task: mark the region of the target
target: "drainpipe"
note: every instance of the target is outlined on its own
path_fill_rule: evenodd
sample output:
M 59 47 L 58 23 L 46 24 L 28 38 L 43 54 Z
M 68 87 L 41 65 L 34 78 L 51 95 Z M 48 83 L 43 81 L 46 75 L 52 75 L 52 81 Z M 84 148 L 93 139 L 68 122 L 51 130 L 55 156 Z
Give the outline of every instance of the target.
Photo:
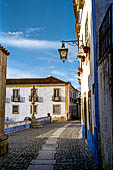
M 96 163 L 99 164 L 100 162 L 100 157 L 99 159 L 100 155 L 99 157 L 100 153 L 100 130 L 99 132 L 100 128 L 99 123 L 99 119 L 98 104 L 98 83 L 97 68 L 98 70 L 97 65 L 97 46 L 96 33 L 96 29 L 95 14 L 95 0 L 92 0 L 92 14 L 93 30 L 93 38 L 94 54 L 94 74 L 95 90 L 95 114 L 96 126 L 95 135 L 96 145 L 96 149 L 95 147 L 96 151 L 95 153 Z

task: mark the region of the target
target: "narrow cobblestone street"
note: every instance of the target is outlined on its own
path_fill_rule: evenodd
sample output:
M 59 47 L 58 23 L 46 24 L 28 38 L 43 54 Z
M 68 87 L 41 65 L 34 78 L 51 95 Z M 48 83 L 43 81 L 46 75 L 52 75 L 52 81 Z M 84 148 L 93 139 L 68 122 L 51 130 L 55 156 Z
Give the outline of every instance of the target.
M 54 154 L 54 158 L 55 162 L 52 166 L 54 170 L 84 170 L 100 170 L 96 165 L 93 157 L 90 151 L 87 146 L 83 141 L 81 138 L 81 126 L 79 121 L 71 121 L 67 122 L 61 122 L 44 125 L 44 127 L 42 128 L 37 128 L 24 130 L 22 131 L 9 134 L 9 153 L 5 156 L 1 156 L 0 159 L 0 170 L 23 170 L 27 169 L 32 165 L 31 160 L 36 160 L 39 153 L 42 149 L 49 140 L 47 141 L 48 138 L 52 136 L 52 134 L 58 133 L 58 130 L 65 126 L 65 129 L 61 132 L 58 134 L 60 135 L 58 138 L 57 143 Z M 36 164 L 34 167 L 28 169 L 38 169 Z

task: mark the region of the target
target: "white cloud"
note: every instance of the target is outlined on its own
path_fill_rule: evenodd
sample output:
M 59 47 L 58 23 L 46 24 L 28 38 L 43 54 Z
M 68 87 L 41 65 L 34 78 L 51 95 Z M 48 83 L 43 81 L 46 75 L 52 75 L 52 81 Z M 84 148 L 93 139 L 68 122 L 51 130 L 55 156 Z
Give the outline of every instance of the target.
M 55 75 L 56 76 L 66 77 L 66 74 L 62 72 L 55 70 L 51 71 L 50 72 L 50 73 Z
M 40 60 L 48 62 L 57 62 L 59 61 L 55 58 L 51 57 L 35 57 L 39 60 Z
M 8 35 L 14 36 L 18 36 L 23 35 L 23 32 L 8 32 Z
M 58 49 L 59 47 L 59 42 L 55 41 L 39 40 L 29 39 L 18 37 L 2 36 L 0 36 L 0 40 L 1 44 L 13 47 L 21 48 L 30 50 L 41 49 Z
M 21 31 L 19 31 L 15 32 L 17 31 L 13 32 L 9 31 L 10 32 L 0 32 L 1 37 L 19 37 L 24 35 L 25 34 Z
M 12 68 L 8 67 L 7 70 L 7 78 L 36 78 L 37 76 L 37 75 L 26 70 L 23 71 L 23 70 Z
M 27 33 L 29 33 L 39 31 L 42 29 L 38 27 L 34 27 L 36 28 L 29 28 L 24 31 Z
M 48 68 L 52 69 L 55 69 L 55 66 L 51 66 Z

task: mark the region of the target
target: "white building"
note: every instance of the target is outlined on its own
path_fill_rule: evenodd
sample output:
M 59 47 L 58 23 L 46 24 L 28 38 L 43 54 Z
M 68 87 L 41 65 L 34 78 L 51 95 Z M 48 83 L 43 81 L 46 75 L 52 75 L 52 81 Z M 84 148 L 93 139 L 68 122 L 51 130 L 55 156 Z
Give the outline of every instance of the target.
M 80 117 L 80 110 L 78 114 L 78 107 L 77 100 L 79 91 L 77 90 L 68 82 L 63 81 L 51 76 L 46 78 L 20 79 L 7 79 L 6 94 L 6 103 L 5 120 L 8 121 L 12 121 L 16 122 L 18 121 L 22 121 L 27 117 L 31 117 L 32 110 L 31 103 L 31 91 L 34 85 L 36 90 L 35 101 L 35 117 L 38 118 L 42 117 L 46 117 L 49 112 L 52 119 L 53 120 L 66 120 L 68 119 L 73 115 Z
M 76 35 L 78 39 L 78 49 L 79 53 L 78 56 L 80 59 L 80 67 L 78 68 L 79 82 L 81 85 L 81 114 L 82 132 L 82 136 L 85 142 L 86 141 L 88 145 L 95 157 L 96 161 L 101 166 L 107 170 L 112 170 L 113 160 L 113 117 L 113 73 L 113 41 L 113 0 L 73 0 L 73 5 L 76 21 Z
M 73 0 L 73 4 L 76 21 L 76 35 L 78 39 L 79 44 L 78 45 L 78 52 L 79 50 L 78 58 L 80 58 L 80 67 L 78 68 L 79 82 L 81 85 L 81 114 L 82 132 L 82 136 L 85 142 L 86 140 L 87 142 L 89 147 L 93 153 L 95 157 L 97 164 L 98 162 L 98 146 L 97 141 L 98 141 L 97 137 L 98 131 L 98 122 L 97 93 L 97 73 L 95 49 L 95 33 L 95 10 L 94 5 L 95 7 L 95 5 L 93 0 Z

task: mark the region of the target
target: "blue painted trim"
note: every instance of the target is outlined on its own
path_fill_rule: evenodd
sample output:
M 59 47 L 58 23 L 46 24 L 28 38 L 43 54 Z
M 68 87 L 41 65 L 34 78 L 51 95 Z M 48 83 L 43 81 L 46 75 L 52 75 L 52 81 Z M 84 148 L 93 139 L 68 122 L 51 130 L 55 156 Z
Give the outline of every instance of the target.
M 29 128 L 30 128 L 31 124 L 30 122 L 30 124 L 26 124 L 12 127 L 8 128 L 5 128 L 4 132 L 5 130 L 5 134 L 6 134 L 18 131 L 23 130 Z M 46 124 L 51 123 L 51 120 L 49 119 L 45 120 L 40 121 L 42 120 L 39 121 L 41 125 L 42 124 Z
M 94 75 L 95 89 L 95 115 L 96 123 L 95 132 L 96 142 L 97 146 L 96 144 L 97 150 L 95 147 L 96 151 L 97 152 L 98 152 L 98 140 L 97 132 L 99 129 L 99 122 L 98 107 L 98 84 L 97 69 L 97 48 L 96 35 L 96 31 L 95 16 L 95 0 L 92 0 L 92 15 L 93 19 L 92 17 L 93 23 L 93 39 L 94 53 Z M 98 163 L 98 153 L 97 154 L 96 152 L 97 157 L 96 160 L 97 165 Z
M 99 125 L 98 110 L 98 84 L 97 69 L 97 51 L 96 36 L 96 32 L 95 17 L 95 0 L 92 0 L 92 5 L 93 19 L 93 38 L 94 52 L 94 75 L 95 89 L 95 111 L 96 121 L 96 125 L 97 131 L 99 129 Z
M 45 120 L 39 121 L 41 125 L 42 124 L 46 124 L 50 123 L 50 118 L 49 120 Z
M 94 136 L 90 131 L 89 129 L 88 132 L 88 146 L 92 152 L 95 158 L 97 164 L 98 162 L 98 149 L 97 136 L 97 132 L 95 127 L 94 130 Z
M 31 127 L 29 126 L 32 124 L 24 124 L 26 125 L 14 126 L 16 127 L 5 128 L 4 133 L 5 131 L 5 135 L 6 134 L 18 131 L 23 130 Z
M 82 126 L 82 137 L 85 142 L 85 125 L 84 124 L 80 125 Z

